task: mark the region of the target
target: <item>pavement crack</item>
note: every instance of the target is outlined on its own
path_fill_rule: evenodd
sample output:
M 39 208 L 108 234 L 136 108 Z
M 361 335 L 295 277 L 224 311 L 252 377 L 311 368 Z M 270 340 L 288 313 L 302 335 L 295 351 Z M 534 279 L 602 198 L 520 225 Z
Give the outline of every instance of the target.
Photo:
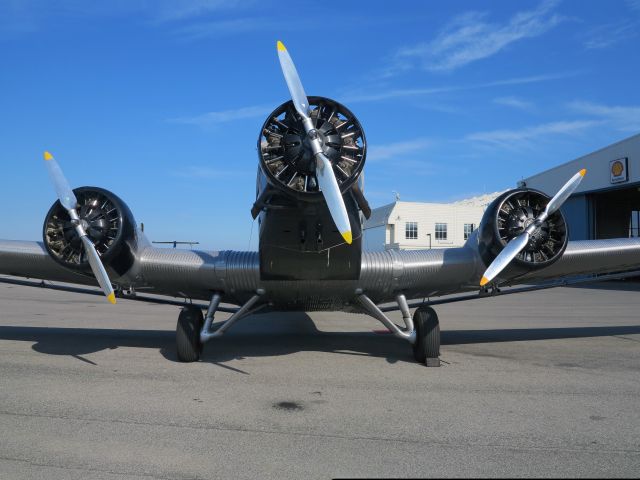
M 631 341 L 633 342 L 640 343 L 640 340 L 623 336 L 617 335 L 612 335 L 613 337 L 624 340 Z
M 0 411 L 0 415 L 22 417 L 27 417 L 102 423 L 164 427 L 241 433 L 262 434 L 348 440 L 354 440 L 425 445 L 456 448 L 463 447 L 473 447 L 496 448 L 515 451 L 535 451 L 566 452 L 600 454 L 625 454 L 640 455 L 640 449 L 606 448 L 602 446 L 596 448 L 545 446 L 522 446 L 508 445 L 496 443 L 450 442 L 394 437 L 389 437 L 358 435 L 351 435 L 294 431 L 289 431 L 213 425 L 195 425 L 165 422 L 150 422 L 114 419 L 105 419 L 86 417 L 76 417 L 61 415 L 31 414 L 4 411 Z
M 58 468 L 64 470 L 74 470 L 84 472 L 95 472 L 104 473 L 117 476 L 127 475 L 150 478 L 161 480 L 172 480 L 176 479 L 185 480 L 199 480 L 199 477 L 185 476 L 175 477 L 177 476 L 163 476 L 147 473 L 139 473 L 128 471 L 120 471 L 91 467 L 71 465 L 63 465 L 50 462 L 41 462 L 29 459 L 16 457 L 4 456 L 0 455 L 0 460 L 5 461 L 9 461 L 28 464 L 33 466 Z

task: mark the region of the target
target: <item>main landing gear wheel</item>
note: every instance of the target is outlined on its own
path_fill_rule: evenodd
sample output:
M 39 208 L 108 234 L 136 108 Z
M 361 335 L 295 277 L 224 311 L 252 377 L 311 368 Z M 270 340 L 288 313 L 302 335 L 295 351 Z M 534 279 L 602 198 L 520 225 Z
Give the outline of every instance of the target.
M 414 357 L 419 363 L 424 363 L 428 366 L 440 366 L 440 362 L 439 358 L 440 352 L 440 330 L 438 317 L 434 309 L 430 307 L 419 307 L 415 312 L 413 316 L 414 327 L 416 332 L 416 340 L 413 346 Z
M 194 362 L 199 360 L 202 350 L 203 345 L 200 340 L 200 335 L 204 322 L 202 311 L 201 309 L 193 306 L 186 306 L 180 312 L 177 324 L 176 333 L 177 356 L 179 361 L 184 362 Z

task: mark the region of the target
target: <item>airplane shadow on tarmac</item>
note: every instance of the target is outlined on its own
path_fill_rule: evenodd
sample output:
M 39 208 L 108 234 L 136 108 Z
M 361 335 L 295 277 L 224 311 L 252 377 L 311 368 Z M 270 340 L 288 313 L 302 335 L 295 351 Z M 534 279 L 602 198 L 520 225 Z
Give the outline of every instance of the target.
M 205 346 L 201 361 L 213 363 L 244 373 L 234 368 L 222 364 L 231 360 L 249 357 L 278 356 L 301 351 L 313 351 L 384 358 L 390 363 L 403 362 L 413 362 L 411 350 L 405 341 L 396 338 L 389 334 L 378 334 L 370 331 L 358 332 L 322 332 L 317 329 L 312 319 L 304 313 L 287 313 L 285 322 L 276 322 L 276 329 L 271 329 L 271 319 L 263 321 L 257 320 L 264 315 L 255 315 L 244 320 L 221 338 L 214 339 Z M 0 340 L 34 341 L 33 350 L 49 355 L 69 355 L 91 364 L 95 363 L 82 356 L 95 352 L 122 347 L 151 348 L 159 349 L 164 357 L 177 362 L 175 350 L 175 333 L 170 331 L 119 329 L 62 328 L 13 326 L 0 326 Z M 628 326 L 468 330 L 442 331 L 442 345 L 456 345 L 577 338 L 640 334 L 640 326 Z

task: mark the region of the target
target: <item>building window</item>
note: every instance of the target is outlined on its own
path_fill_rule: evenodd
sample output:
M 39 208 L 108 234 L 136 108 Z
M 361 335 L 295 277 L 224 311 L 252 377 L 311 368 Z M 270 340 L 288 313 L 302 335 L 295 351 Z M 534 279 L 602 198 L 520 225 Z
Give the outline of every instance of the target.
M 471 234 L 475 229 L 475 225 L 473 224 L 464 224 L 464 240 L 467 240 Z
M 405 238 L 408 239 L 417 239 L 418 237 L 418 227 L 417 222 L 406 222 L 405 227 Z
M 436 223 L 435 226 L 435 239 L 438 240 L 447 240 L 447 224 L 445 223 Z

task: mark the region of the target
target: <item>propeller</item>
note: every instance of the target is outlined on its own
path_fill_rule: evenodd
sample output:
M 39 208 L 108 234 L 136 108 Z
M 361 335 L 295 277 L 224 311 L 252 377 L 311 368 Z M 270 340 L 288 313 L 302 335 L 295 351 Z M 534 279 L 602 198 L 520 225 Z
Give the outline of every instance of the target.
M 295 108 L 302 119 L 313 154 L 316 160 L 316 175 L 319 187 L 322 192 L 333 220 L 340 233 L 348 244 L 352 244 L 352 233 L 346 207 L 335 176 L 331 162 L 323 152 L 320 139 L 309 113 L 309 102 L 292 59 L 282 42 L 278 40 L 277 48 L 280 64 Z
M 502 271 L 507 267 L 510 263 L 526 246 L 529 242 L 531 236 L 536 229 L 540 227 L 547 218 L 558 210 L 579 185 L 586 173 L 586 169 L 582 169 L 573 176 L 556 194 L 548 203 L 542 213 L 520 234 L 507 243 L 505 247 L 486 270 L 480 282 L 480 286 L 484 286 L 491 281 Z
M 116 300 L 114 291 L 109 278 L 97 252 L 93 243 L 87 235 L 85 228 L 76 210 L 77 200 L 59 165 L 54 158 L 49 152 L 44 152 L 44 160 L 58 198 L 63 207 L 68 211 L 71 221 L 75 228 L 81 240 L 91 268 L 102 290 L 110 303 L 115 304 Z

